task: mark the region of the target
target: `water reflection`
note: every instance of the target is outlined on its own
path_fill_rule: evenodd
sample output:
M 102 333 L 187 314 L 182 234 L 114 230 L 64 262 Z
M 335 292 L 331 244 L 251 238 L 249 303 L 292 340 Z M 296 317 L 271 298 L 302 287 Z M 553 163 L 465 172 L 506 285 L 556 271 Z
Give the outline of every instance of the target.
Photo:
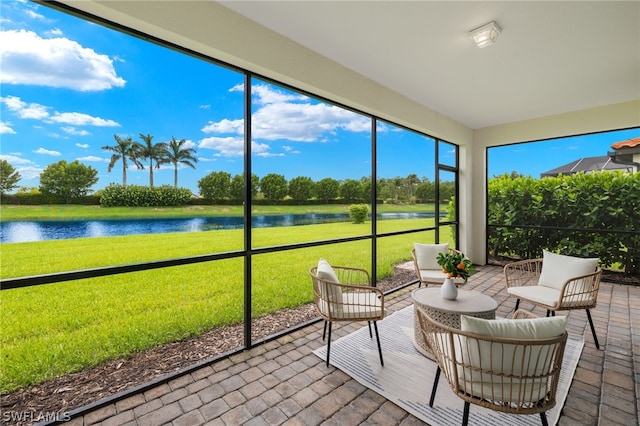
M 126 235 L 166 233 L 175 232 L 194 232 L 230 229 L 242 229 L 244 225 L 244 218 L 236 216 L 226 216 L 222 217 L 211 217 L 168 219 L 144 219 L 72 221 L 50 221 L 0 222 L 0 242 L 5 243 L 38 241 L 47 240 Z M 349 214 L 328 214 L 310 213 L 312 214 L 256 216 L 251 216 L 251 224 L 252 228 L 291 226 L 351 221 Z M 434 213 L 382 213 L 377 215 L 380 220 L 391 219 L 405 219 L 434 217 Z
M 0 224 L 1 233 L 1 237 L 0 241 L 5 242 L 24 242 L 39 241 L 44 239 L 41 230 L 41 228 L 37 222 L 10 222 L 6 224 Z

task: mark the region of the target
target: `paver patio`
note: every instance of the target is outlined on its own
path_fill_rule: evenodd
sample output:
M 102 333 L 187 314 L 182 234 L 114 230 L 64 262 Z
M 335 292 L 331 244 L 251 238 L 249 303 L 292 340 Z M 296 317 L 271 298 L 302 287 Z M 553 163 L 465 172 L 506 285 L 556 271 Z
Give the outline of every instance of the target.
M 328 367 L 312 351 L 322 345 L 322 322 L 318 322 L 287 335 L 208 365 L 144 391 L 104 405 L 73 418 L 68 425 L 229 425 L 420 425 L 424 423 L 332 366 Z M 597 307 L 591 311 L 602 349 L 596 350 L 584 310 L 569 313 L 568 333 L 584 335 L 585 345 L 558 425 L 638 425 L 640 386 L 640 287 L 602 282 Z M 509 316 L 516 300 L 507 296 L 501 266 L 482 266 L 472 277 L 466 287 L 491 296 L 499 303 L 497 316 Z M 386 296 L 385 302 L 390 314 L 412 304 L 411 291 L 416 288 L 415 284 Z M 334 326 L 334 340 L 367 324 L 359 323 Z M 532 309 L 531 305 L 520 303 L 522 309 Z M 546 314 L 541 310 L 533 310 L 540 315 Z

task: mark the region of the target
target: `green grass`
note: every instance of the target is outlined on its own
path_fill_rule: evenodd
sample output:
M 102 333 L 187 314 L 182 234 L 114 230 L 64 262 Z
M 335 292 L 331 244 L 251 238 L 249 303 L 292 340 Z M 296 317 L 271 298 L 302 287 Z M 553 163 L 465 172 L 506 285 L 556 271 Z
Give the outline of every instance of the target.
M 243 322 L 243 257 L 225 260 L 10 290 L 0 291 L 2 310 L 0 341 L 2 347 L 0 392 L 5 393 L 169 342 L 200 334 L 211 328 Z M 241 249 L 242 230 L 218 231 L 2 244 L 2 278 L 188 256 L 195 254 Z M 258 317 L 313 301 L 307 270 L 322 256 L 334 264 L 370 268 L 371 241 L 361 241 L 252 256 L 252 316 Z M 333 224 L 261 229 L 254 229 L 254 245 L 269 246 L 294 241 L 314 241 L 340 236 L 368 234 L 371 224 L 337 223 Z M 378 278 L 391 275 L 393 264 L 409 259 L 413 241 L 431 241 L 433 233 L 420 233 L 378 239 Z M 433 219 L 380 221 L 378 231 L 433 226 Z

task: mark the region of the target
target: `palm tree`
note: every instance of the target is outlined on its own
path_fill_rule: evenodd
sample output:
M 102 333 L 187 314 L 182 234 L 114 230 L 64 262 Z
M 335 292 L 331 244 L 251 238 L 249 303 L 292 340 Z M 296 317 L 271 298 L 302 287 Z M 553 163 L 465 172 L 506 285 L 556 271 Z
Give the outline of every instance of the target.
M 111 172 L 116 163 L 121 160 L 122 162 L 122 178 L 123 186 L 126 186 L 126 172 L 128 165 L 126 160 L 131 160 L 136 166 L 139 169 L 143 168 L 142 164 L 140 163 L 138 159 L 136 147 L 133 141 L 130 137 L 124 139 L 115 134 L 114 136 L 117 144 L 113 146 L 103 146 L 102 149 L 107 151 L 111 151 L 112 155 L 108 167 L 108 172 Z
M 140 134 L 140 137 L 144 143 L 136 143 L 138 154 L 139 157 L 143 159 L 149 159 L 150 187 L 154 186 L 153 178 L 154 160 L 155 162 L 155 168 L 159 169 L 161 165 L 165 163 L 166 143 L 164 142 L 156 143 L 152 143 L 153 136 Z
M 177 189 L 178 183 L 178 165 L 181 164 L 195 169 L 195 164 L 198 160 L 194 155 L 196 150 L 193 148 L 182 147 L 186 142 L 183 138 L 179 141 L 172 137 L 172 140 L 167 144 L 165 149 L 166 151 L 164 157 L 166 162 L 174 165 L 174 185 Z

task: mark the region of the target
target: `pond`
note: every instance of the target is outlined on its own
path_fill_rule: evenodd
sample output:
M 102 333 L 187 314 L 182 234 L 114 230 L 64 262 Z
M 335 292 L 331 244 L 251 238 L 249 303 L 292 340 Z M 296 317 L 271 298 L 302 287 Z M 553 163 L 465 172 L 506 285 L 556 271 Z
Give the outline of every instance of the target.
M 147 234 L 179 232 L 193 232 L 228 229 L 242 229 L 244 225 L 244 218 L 240 216 L 223 216 L 217 217 L 146 219 L 50 221 L 20 221 L 0 222 L 0 243 L 28 242 L 60 239 Z M 351 221 L 349 214 L 326 214 L 266 215 L 252 217 L 252 228 L 291 226 Z M 392 219 L 406 219 L 429 218 L 434 217 L 434 212 L 427 213 L 381 213 L 377 215 L 379 220 Z

